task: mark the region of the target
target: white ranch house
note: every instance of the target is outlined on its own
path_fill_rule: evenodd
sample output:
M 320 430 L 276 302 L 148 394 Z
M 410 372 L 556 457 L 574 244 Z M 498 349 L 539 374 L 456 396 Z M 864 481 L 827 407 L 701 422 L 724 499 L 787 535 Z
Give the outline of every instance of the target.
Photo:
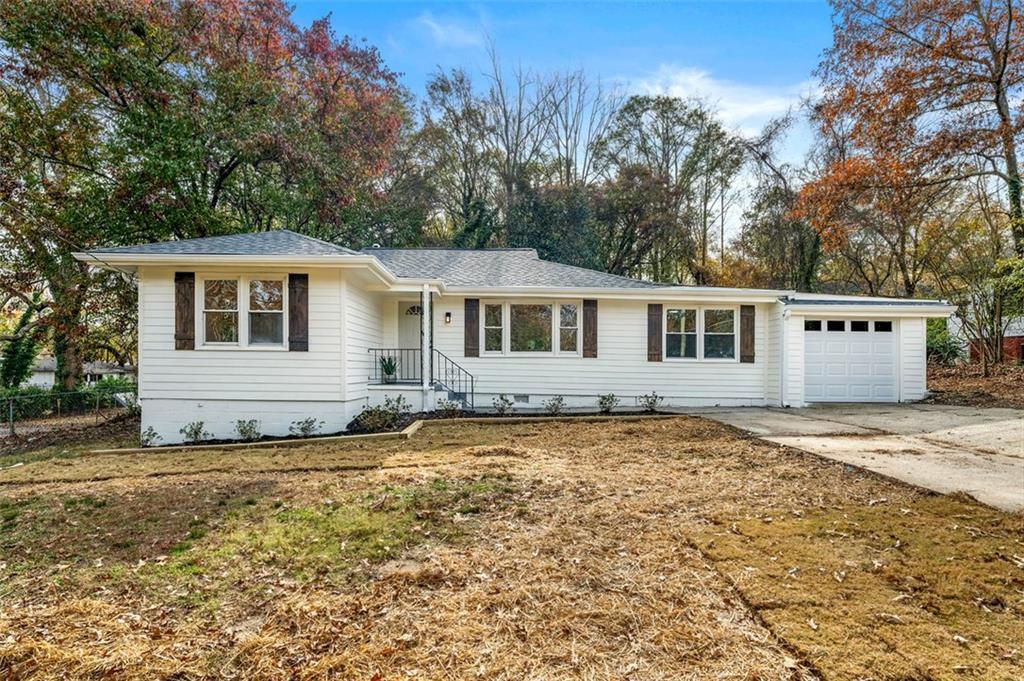
M 461 400 L 475 409 L 487 409 L 500 393 L 514 399 L 518 411 L 537 410 L 549 397 L 563 396 L 567 408 L 595 409 L 599 394 L 615 393 L 624 409 L 636 409 L 638 396 L 657 391 L 666 406 L 801 406 L 817 402 L 905 402 L 926 396 L 925 320 L 953 312 L 947 302 L 807 294 L 788 291 L 662 285 L 540 260 L 531 249 L 369 249 L 359 252 L 285 230 L 95 250 L 75 257 L 96 266 L 136 271 L 139 288 L 138 380 L 144 430 L 152 426 L 165 443 L 181 442 L 180 428 L 197 420 L 216 438 L 233 438 L 238 419 L 259 419 L 264 435 L 287 435 L 292 422 L 311 417 L 324 422 L 323 432 L 340 432 L 366 406 L 401 393 L 416 410 L 433 410 L 440 398 Z M 383 375 L 380 357 L 395 358 L 395 375 Z

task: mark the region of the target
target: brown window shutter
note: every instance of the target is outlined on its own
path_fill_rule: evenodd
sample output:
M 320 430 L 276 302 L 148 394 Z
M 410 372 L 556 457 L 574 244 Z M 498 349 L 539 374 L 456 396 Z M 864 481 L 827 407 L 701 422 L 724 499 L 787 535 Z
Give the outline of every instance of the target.
M 663 360 L 662 345 L 662 329 L 663 307 L 661 304 L 648 304 L 648 361 L 659 362 Z
M 742 305 L 740 308 L 740 363 L 754 363 L 755 359 L 755 306 L 751 305 Z
M 288 278 L 288 286 L 289 308 L 288 312 L 289 340 L 288 351 L 308 351 L 308 273 L 289 273 Z
M 195 346 L 195 272 L 175 272 L 174 278 L 175 294 L 175 330 L 174 337 L 176 350 L 193 350 Z
M 598 301 L 594 299 L 583 300 L 583 358 L 597 358 L 597 331 Z
M 464 300 L 464 357 L 479 357 L 480 352 L 479 313 L 479 299 L 468 298 Z

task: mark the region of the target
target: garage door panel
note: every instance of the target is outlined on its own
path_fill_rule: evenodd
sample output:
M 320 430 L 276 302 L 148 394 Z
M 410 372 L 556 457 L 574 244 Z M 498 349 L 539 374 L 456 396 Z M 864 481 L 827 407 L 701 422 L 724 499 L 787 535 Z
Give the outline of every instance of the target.
M 846 377 L 848 374 L 848 367 L 846 363 L 830 362 L 826 366 L 826 376 L 831 377 Z
M 823 322 L 821 331 L 805 331 L 804 394 L 807 402 L 878 401 L 896 401 L 896 343 L 893 334 L 881 332 L 850 331 L 852 320 L 846 318 L 843 331 L 827 331 L 827 324 Z
M 872 368 L 870 364 L 865 362 L 851 362 L 849 366 L 849 373 L 850 377 L 870 377 L 871 375 Z
M 858 400 L 862 400 L 870 398 L 874 395 L 871 386 L 867 385 L 851 385 L 849 393 L 851 399 Z
M 870 342 L 850 342 L 848 348 L 848 353 L 856 355 L 864 355 L 868 356 L 873 354 L 874 351 Z

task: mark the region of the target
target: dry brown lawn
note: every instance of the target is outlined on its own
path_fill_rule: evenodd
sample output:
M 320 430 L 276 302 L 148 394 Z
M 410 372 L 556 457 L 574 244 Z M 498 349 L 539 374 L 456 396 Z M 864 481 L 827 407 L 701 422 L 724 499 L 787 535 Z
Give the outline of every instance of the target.
M 352 442 L 264 450 L 67 457 L 34 461 L 0 472 L 0 678 L 193 679 L 561 679 L 1012 679 L 1024 677 L 1024 517 L 992 511 L 967 499 L 937 496 L 759 440 L 699 418 L 634 422 L 430 425 L 410 441 Z
M 951 367 L 929 365 L 927 381 L 929 390 L 933 392 L 927 401 L 932 403 L 986 407 L 1003 407 L 1024 409 L 1024 365 L 1007 363 L 989 367 L 989 376 L 983 376 L 981 364 L 970 364 Z

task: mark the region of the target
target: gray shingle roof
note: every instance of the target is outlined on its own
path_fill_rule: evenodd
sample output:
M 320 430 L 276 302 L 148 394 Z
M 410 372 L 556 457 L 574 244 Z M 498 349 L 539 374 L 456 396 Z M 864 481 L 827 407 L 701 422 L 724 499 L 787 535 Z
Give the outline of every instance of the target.
M 395 276 L 415 278 L 440 279 L 446 286 L 482 288 L 527 287 L 579 288 L 658 288 L 657 284 L 549 261 L 541 260 L 534 249 L 489 249 L 475 250 L 435 248 L 407 249 L 370 248 L 361 252 L 377 257 Z
M 278 230 L 265 232 L 248 233 L 184 240 L 160 242 L 133 246 L 93 249 L 95 253 L 151 255 L 239 255 L 300 256 L 335 255 L 356 255 L 356 251 L 287 230 Z

